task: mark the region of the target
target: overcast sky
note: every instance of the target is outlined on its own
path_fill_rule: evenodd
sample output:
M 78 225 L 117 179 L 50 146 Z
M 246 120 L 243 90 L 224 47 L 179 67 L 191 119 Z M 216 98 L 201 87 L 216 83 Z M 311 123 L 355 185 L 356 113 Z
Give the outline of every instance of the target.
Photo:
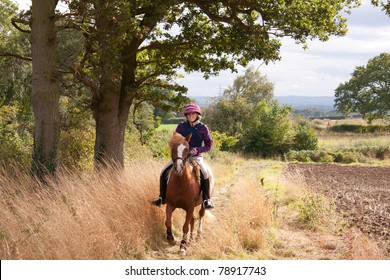
M 341 83 L 349 80 L 356 66 L 366 65 L 368 60 L 384 52 L 390 52 L 390 17 L 378 8 L 374 8 L 368 0 L 363 0 L 363 5 L 353 11 L 348 17 L 348 34 L 343 37 L 331 37 L 328 42 L 310 41 L 308 44 L 310 48 L 304 51 L 300 45 L 296 45 L 292 39 L 286 38 L 282 41 L 281 53 L 281 61 L 262 66 L 260 61 L 250 63 L 275 84 L 275 96 L 299 95 L 304 96 L 333 96 L 336 88 Z M 240 68 L 238 73 L 232 73 L 228 71 L 221 72 L 219 76 L 205 80 L 201 73 L 185 74 L 184 78 L 176 81 L 180 84 L 185 85 L 188 89 L 188 96 L 217 96 L 226 88 L 231 85 L 236 77 L 243 74 L 244 69 Z M 14 2 L 31 3 L 31 0 L 14 0 Z

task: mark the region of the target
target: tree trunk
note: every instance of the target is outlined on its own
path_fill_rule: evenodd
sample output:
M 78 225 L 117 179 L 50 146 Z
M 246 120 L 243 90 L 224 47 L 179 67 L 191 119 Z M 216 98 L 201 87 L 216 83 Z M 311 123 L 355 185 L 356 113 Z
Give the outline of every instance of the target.
M 95 7 L 98 11 L 97 22 L 98 37 L 100 54 L 100 85 L 97 95 L 93 96 L 92 107 L 96 124 L 96 137 L 94 151 L 95 166 L 98 168 L 110 164 L 114 164 L 123 169 L 124 163 L 124 140 L 127 121 L 130 108 L 134 95 L 131 96 L 123 85 L 125 81 L 123 75 L 124 68 L 120 52 L 112 46 L 115 36 L 115 24 L 106 14 L 105 9 L 108 8 L 105 1 L 97 1 Z M 135 77 L 135 67 L 131 75 L 134 82 Z
M 46 174 L 53 174 L 58 166 L 58 158 L 60 130 L 60 121 L 59 106 L 60 92 L 59 79 L 57 69 L 57 52 L 56 39 L 55 16 L 55 8 L 57 4 L 57 0 L 32 0 L 32 23 L 31 28 L 32 50 L 32 102 L 35 119 L 34 142 L 32 171 L 41 178 Z
M 108 71 L 108 74 L 103 74 L 101 80 L 101 86 L 99 89 L 99 97 L 95 99 L 93 107 L 96 124 L 96 136 L 94 153 L 95 153 L 94 157 L 96 166 L 98 167 L 102 165 L 105 166 L 114 163 L 121 167 L 124 165 L 124 137 L 126 125 L 126 122 L 121 121 L 119 107 L 120 91 L 116 82 L 110 80 L 111 76 Z
M 135 96 L 135 89 L 131 90 L 132 86 L 135 82 L 135 63 L 132 63 L 131 66 L 124 64 L 121 70 L 123 75 L 118 79 L 113 73 L 114 69 L 122 63 L 117 60 L 112 60 L 108 61 L 102 57 L 101 61 L 102 73 L 100 81 L 100 87 L 98 93 L 94 98 L 92 106 L 96 123 L 96 136 L 94 154 L 95 163 L 96 167 L 105 166 L 109 163 L 117 166 L 123 168 L 124 164 L 124 141 L 127 122 L 131 105 Z

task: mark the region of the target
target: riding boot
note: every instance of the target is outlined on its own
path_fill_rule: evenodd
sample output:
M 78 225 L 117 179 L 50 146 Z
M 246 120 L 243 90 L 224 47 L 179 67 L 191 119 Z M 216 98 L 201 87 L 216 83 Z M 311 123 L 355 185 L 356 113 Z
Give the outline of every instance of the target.
M 153 205 L 157 206 L 161 206 L 162 204 L 166 204 L 166 195 L 167 185 L 168 173 L 171 168 L 172 167 L 169 167 L 165 170 L 164 170 L 160 177 L 160 192 L 159 197 L 155 198 L 152 202 Z
M 209 177 L 208 179 L 204 179 L 202 183 L 202 188 L 203 200 L 204 200 L 203 204 L 205 209 L 212 209 L 214 208 L 214 204 L 213 203 L 210 199 L 210 182 Z

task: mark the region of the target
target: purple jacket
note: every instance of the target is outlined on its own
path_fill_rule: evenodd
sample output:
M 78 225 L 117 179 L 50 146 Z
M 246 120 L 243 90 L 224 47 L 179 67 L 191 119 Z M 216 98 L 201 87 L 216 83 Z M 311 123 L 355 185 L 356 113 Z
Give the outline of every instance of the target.
M 198 154 L 195 156 L 202 156 L 201 154 L 204 152 L 208 152 L 211 148 L 213 143 L 208 127 L 204 124 L 200 122 L 194 126 L 193 127 L 187 122 L 180 122 L 176 129 L 176 132 L 179 133 L 185 137 L 192 133 L 192 135 L 189 143 L 190 149 L 195 148 L 199 149 L 198 150 Z

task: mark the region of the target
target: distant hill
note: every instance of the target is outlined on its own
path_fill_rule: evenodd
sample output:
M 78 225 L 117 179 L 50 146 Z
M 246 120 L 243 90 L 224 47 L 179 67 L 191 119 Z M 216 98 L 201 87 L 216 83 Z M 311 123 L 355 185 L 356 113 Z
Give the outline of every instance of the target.
M 330 110 L 328 111 L 334 110 L 334 101 L 335 97 L 333 96 L 320 96 L 316 97 L 312 96 L 275 96 L 277 97 L 273 97 L 278 100 L 280 104 L 286 104 L 291 106 L 296 109 L 313 108 L 317 108 L 325 110 Z
M 281 104 L 284 104 L 292 106 L 295 109 L 316 108 L 328 111 L 334 110 L 334 96 L 317 96 L 319 97 L 311 96 L 277 96 L 273 97 Z M 211 102 L 213 97 L 205 96 L 188 96 L 194 100 L 202 107 L 207 106 Z
M 213 97 L 214 98 L 216 97 L 204 96 L 188 96 L 188 97 L 196 102 L 199 106 L 204 107 L 208 106 L 212 101 Z

